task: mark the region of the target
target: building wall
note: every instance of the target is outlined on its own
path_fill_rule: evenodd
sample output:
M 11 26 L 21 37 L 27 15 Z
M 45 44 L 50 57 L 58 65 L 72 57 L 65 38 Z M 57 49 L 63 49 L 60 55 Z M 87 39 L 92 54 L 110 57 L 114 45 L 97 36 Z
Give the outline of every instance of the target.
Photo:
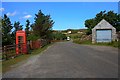
M 98 29 L 93 29 L 92 32 L 92 43 L 95 43 L 96 41 L 96 30 Z M 112 31 L 112 41 L 115 41 L 116 37 L 116 29 L 111 29 Z M 107 29 L 106 28 L 106 30 L 107 30 Z
M 116 37 L 116 30 L 113 26 L 103 19 L 102 21 L 95 26 L 92 30 L 92 43 L 95 43 L 96 41 L 96 30 L 99 29 L 112 30 L 112 41 L 115 41 Z

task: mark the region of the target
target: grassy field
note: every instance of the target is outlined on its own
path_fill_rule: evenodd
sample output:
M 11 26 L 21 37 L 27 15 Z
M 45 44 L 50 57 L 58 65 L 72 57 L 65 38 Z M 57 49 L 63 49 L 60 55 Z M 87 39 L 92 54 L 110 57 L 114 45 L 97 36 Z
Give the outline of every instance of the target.
M 82 34 L 75 33 L 73 34 L 67 34 L 67 36 L 68 36 L 72 39 L 76 39 L 81 38 Z
M 49 46 L 53 44 L 54 43 L 47 45 L 42 48 L 37 49 L 32 51 L 31 54 L 27 54 L 21 55 L 15 58 L 3 61 L 2 62 L 2 72 L 4 73 L 13 68 L 11 66 L 23 61 L 26 60 L 32 56 L 39 54 L 42 54 L 40 53 L 49 47 Z

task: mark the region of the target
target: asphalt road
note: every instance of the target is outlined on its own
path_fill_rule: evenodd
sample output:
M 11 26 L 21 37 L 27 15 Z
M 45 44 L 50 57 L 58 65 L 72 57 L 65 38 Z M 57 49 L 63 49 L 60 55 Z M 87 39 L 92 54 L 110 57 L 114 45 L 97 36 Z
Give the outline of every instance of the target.
M 3 75 L 4 78 L 117 78 L 118 76 L 118 51 L 116 48 L 101 46 L 91 46 L 75 44 L 71 42 L 59 42 L 54 44 L 47 49 L 41 54 L 34 56 L 30 58 L 26 61 L 24 63 L 20 63 L 18 67 L 11 70 L 12 71 L 7 72 L 4 74 Z

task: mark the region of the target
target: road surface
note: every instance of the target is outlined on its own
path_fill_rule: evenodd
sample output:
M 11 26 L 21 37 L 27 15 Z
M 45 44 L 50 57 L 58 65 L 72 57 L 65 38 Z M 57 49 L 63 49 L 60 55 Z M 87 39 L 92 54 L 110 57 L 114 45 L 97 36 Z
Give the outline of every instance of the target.
M 81 45 L 70 42 L 59 42 L 54 44 L 47 49 L 41 54 L 34 56 L 30 58 L 23 63 L 19 64 L 19 66 L 9 71 L 4 74 L 3 75 L 4 78 L 117 78 L 118 76 L 118 51 L 116 48 L 101 46 L 95 46 Z

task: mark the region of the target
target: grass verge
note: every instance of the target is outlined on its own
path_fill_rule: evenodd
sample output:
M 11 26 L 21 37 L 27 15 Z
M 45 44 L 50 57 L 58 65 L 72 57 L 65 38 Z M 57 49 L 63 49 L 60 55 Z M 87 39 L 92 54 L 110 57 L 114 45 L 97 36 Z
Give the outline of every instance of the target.
M 4 73 L 10 70 L 11 69 L 13 68 L 11 66 L 16 64 L 22 61 L 26 60 L 32 56 L 39 54 L 41 54 L 42 50 L 43 51 L 53 44 L 54 43 L 50 44 L 49 44 L 41 48 L 37 48 L 39 49 L 34 50 L 29 54 L 27 54 L 21 55 L 15 58 L 3 61 L 2 62 L 2 73 Z
M 88 45 L 92 45 L 105 46 L 109 46 L 117 48 L 120 48 L 120 41 L 115 41 L 106 43 L 102 42 L 104 43 L 96 43 L 92 44 L 92 41 L 88 40 L 83 41 L 75 40 L 73 42 L 78 44 L 82 44 L 85 45 L 83 44 Z

